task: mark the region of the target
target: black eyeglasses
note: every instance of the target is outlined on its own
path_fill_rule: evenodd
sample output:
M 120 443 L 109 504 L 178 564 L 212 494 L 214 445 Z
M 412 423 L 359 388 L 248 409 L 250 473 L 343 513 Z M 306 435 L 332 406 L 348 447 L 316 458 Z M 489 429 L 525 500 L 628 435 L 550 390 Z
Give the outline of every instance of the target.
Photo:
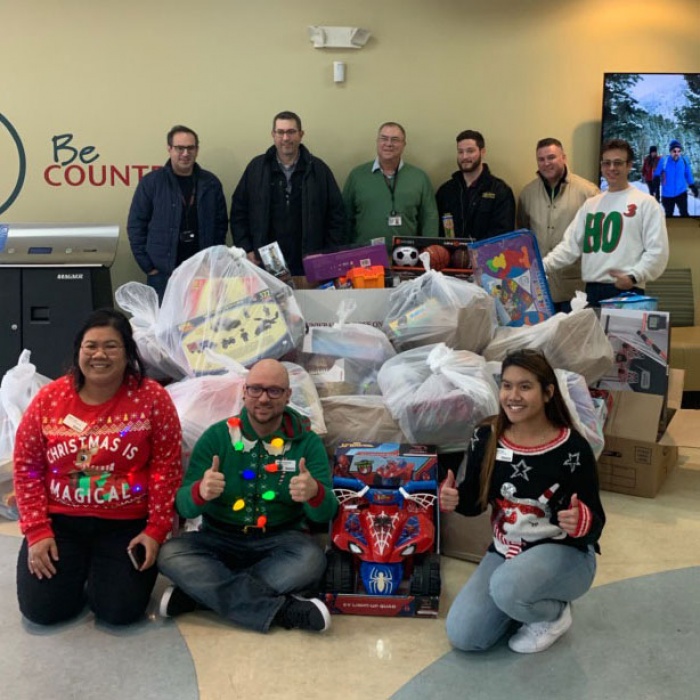
M 180 145 L 175 145 L 171 147 L 178 153 L 182 154 L 186 152 L 190 153 L 194 153 L 198 149 L 198 145 L 186 145 L 188 146 Z
M 287 389 L 283 387 L 275 386 L 265 387 L 258 385 L 246 385 L 245 390 L 247 394 L 253 398 L 260 398 L 264 392 L 271 399 L 279 399 L 286 393 Z

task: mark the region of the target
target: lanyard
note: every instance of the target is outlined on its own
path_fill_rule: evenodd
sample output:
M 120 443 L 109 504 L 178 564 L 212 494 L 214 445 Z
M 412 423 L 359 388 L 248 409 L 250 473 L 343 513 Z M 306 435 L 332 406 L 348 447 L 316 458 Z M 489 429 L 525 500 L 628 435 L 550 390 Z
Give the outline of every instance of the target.
M 193 174 L 192 181 L 192 189 L 189 198 L 186 200 L 181 187 L 180 190 L 180 196 L 184 210 L 185 231 L 190 229 L 190 213 L 192 208 L 195 203 L 197 186 L 197 178 Z
M 384 175 L 383 171 L 380 171 L 391 196 L 391 209 L 390 216 L 396 216 L 395 197 L 395 193 L 399 172 L 398 166 L 397 169 L 393 177 L 388 177 Z

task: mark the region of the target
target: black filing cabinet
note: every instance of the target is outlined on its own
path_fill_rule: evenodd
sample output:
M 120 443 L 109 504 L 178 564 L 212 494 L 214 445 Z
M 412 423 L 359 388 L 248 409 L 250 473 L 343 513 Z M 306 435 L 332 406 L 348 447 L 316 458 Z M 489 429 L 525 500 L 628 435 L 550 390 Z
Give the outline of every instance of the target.
M 51 378 L 59 377 L 70 366 L 74 336 L 92 310 L 113 305 L 110 273 L 107 267 L 0 267 L 0 376 L 16 364 L 22 349 L 31 350 L 31 360 L 39 373 Z

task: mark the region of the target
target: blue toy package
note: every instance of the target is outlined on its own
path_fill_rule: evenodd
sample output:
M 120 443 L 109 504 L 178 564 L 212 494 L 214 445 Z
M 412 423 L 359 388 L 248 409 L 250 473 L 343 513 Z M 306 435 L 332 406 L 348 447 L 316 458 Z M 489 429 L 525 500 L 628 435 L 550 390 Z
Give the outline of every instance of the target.
M 658 302 L 657 298 L 639 294 L 632 292 L 625 292 L 616 297 L 600 301 L 600 307 L 605 308 L 632 309 L 656 311 L 658 308 Z
M 530 231 L 523 229 L 517 231 L 470 243 L 475 281 L 496 300 L 499 323 L 505 326 L 535 325 L 553 316 L 555 312 L 535 235 Z

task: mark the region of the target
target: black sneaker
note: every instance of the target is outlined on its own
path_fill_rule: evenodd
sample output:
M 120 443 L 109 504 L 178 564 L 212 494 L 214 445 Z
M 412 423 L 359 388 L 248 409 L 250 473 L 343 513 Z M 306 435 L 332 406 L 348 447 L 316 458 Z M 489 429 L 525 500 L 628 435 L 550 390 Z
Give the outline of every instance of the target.
M 329 611 L 323 602 L 315 598 L 306 598 L 296 595 L 291 595 L 285 602 L 275 618 L 276 623 L 287 629 L 299 629 L 323 632 L 330 628 L 331 618 Z
M 179 615 L 195 611 L 199 607 L 196 601 L 189 596 L 181 589 L 173 585 L 169 585 L 165 590 L 161 598 L 159 608 L 159 613 L 161 617 L 175 617 Z

